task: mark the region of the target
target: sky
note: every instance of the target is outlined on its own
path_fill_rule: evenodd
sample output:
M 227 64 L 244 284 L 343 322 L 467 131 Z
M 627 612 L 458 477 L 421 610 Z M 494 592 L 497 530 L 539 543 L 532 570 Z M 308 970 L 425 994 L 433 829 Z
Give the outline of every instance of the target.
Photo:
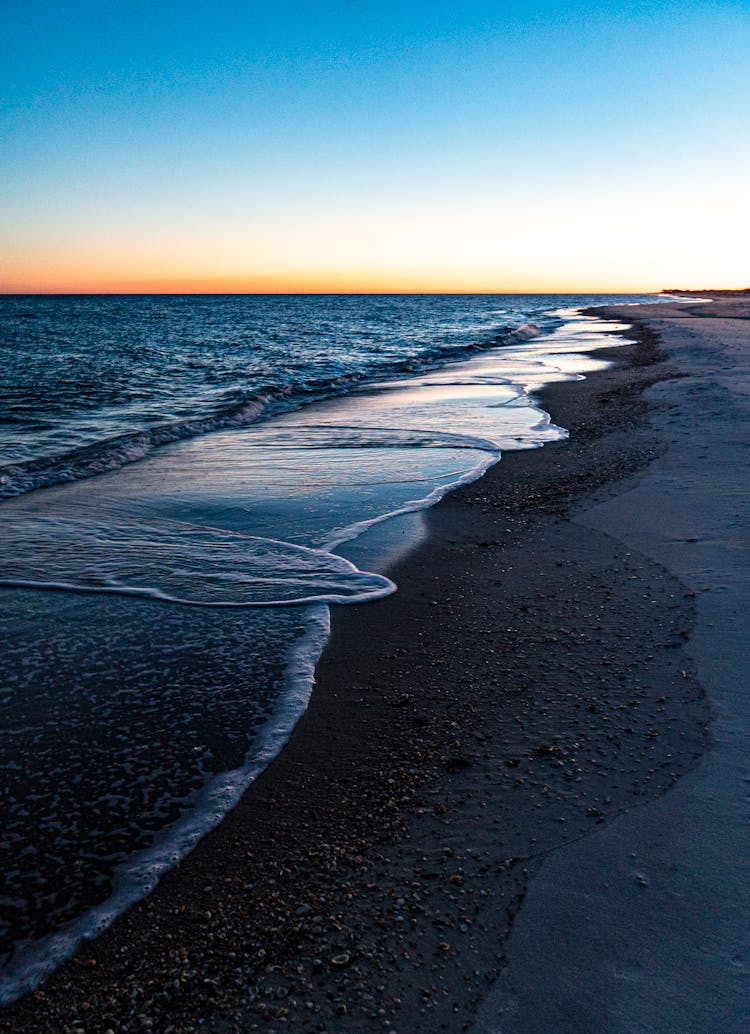
M 304 3 L 160 2 L 0 0 L 0 292 L 654 291 L 664 287 L 750 286 L 750 2 L 513 3 L 338 0 Z

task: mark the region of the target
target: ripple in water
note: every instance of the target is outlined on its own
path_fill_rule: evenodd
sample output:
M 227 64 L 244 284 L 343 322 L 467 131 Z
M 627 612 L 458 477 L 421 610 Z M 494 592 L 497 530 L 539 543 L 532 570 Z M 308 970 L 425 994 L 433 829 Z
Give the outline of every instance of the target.
M 126 594 L 197 606 L 228 607 L 275 607 L 323 602 L 328 603 L 359 602 L 379 598 L 395 590 L 389 578 L 360 571 L 342 557 L 321 550 L 225 531 L 166 522 L 148 524 L 22 514 L 0 515 L 0 585 Z

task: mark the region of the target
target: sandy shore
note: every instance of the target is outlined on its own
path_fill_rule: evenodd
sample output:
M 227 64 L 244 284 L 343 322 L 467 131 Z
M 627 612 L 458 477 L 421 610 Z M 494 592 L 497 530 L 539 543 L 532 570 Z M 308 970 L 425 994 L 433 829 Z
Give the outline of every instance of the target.
M 622 531 L 620 501 L 639 491 L 674 448 L 664 421 L 688 438 L 696 408 L 669 391 L 688 391 L 690 359 L 677 356 L 680 342 L 711 341 L 713 316 L 706 305 L 625 311 L 637 322 L 632 346 L 613 350 L 614 369 L 546 391 L 544 405 L 572 437 L 535 452 L 508 454 L 482 480 L 455 493 L 426 514 L 430 539 L 391 572 L 401 589 L 380 603 L 338 609 L 311 703 L 288 745 L 230 815 L 153 893 L 31 995 L 0 1015 L 1 1031 L 244 1031 L 248 1030 L 373 1031 L 502 1030 L 677 1030 L 669 1026 L 628 1026 L 612 1002 L 597 1013 L 597 994 L 574 994 L 587 981 L 591 958 L 574 948 L 590 930 L 585 919 L 594 908 L 611 919 L 621 904 L 597 883 L 597 897 L 586 901 L 579 885 L 565 898 L 566 940 L 544 935 L 556 884 L 549 866 L 571 851 L 567 875 L 582 873 L 602 835 L 670 801 L 704 769 L 711 705 L 697 676 L 712 690 L 694 650 L 694 622 L 702 620 L 700 592 L 662 550 L 645 548 Z M 632 524 L 663 526 L 659 493 L 629 509 Z M 746 344 L 748 305 L 716 302 Z M 530 954 L 545 961 L 550 994 L 525 979 Z M 602 944 L 599 970 L 609 973 L 616 948 Z M 563 982 L 553 983 L 563 944 L 570 957 Z
M 646 322 L 655 331 L 679 376 L 657 383 L 646 395 L 651 407 L 649 423 L 663 445 L 658 457 L 626 491 L 576 515 L 577 524 L 606 532 L 664 566 L 696 595 L 696 614 L 687 649 L 714 713 L 710 747 L 694 772 L 645 808 L 631 810 L 581 842 L 567 846 L 546 861 L 528 895 L 506 947 L 509 963 L 479 1014 L 473 1033 L 566 1031 L 624 1031 L 742 1034 L 750 1029 L 750 753 L 750 699 L 747 692 L 750 633 L 746 591 L 750 581 L 750 537 L 747 517 L 750 434 L 750 299 L 691 306 L 644 306 L 611 314 Z

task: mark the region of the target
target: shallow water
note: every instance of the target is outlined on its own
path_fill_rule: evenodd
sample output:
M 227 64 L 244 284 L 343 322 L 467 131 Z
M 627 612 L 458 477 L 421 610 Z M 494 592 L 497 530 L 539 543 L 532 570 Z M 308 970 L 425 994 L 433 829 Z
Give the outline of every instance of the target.
M 558 296 L 388 296 L 0 296 L 0 497 L 112 469 L 143 458 L 153 447 L 225 427 L 247 426 L 265 414 L 368 383 L 461 359 L 492 344 L 505 329 L 534 319 L 543 331 L 560 324 L 555 308 L 598 300 Z
M 289 400 L 250 426 L 225 428 L 146 450 L 141 459 L 100 474 L 7 498 L 0 506 L 0 611 L 8 643 L 3 660 L 1 764 L 4 871 L 0 916 L 3 968 L 0 996 L 15 996 L 142 893 L 222 815 L 282 743 L 305 705 L 328 624 L 326 603 L 364 601 L 395 591 L 383 568 L 393 544 L 367 530 L 433 503 L 453 486 L 477 477 L 508 448 L 533 448 L 564 436 L 527 393 L 547 383 L 575 378 L 603 364 L 587 353 L 613 340 L 613 326 L 558 313 L 558 300 L 536 299 L 520 315 L 535 315 L 548 332 L 503 336 L 501 346 L 471 350 L 461 343 L 461 360 L 363 385 L 293 409 Z M 465 333 L 472 301 L 461 300 L 463 322 L 455 320 L 456 301 L 451 299 L 442 315 Z M 481 300 L 478 324 L 510 308 L 504 301 Z M 422 304 L 434 320 L 438 302 L 410 300 L 411 313 Z M 44 432 L 35 462 L 50 440 Z

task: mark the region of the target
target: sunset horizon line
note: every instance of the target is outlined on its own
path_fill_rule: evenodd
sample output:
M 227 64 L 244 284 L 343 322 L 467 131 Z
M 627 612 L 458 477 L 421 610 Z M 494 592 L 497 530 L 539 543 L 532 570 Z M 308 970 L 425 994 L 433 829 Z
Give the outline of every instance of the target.
M 442 296 L 446 295 L 461 296 L 497 296 L 617 295 L 656 295 L 670 292 L 666 289 L 613 289 L 600 289 L 516 290 L 304 290 L 214 290 L 210 291 L 192 290 L 24 290 L 0 291 L 0 297 L 128 297 L 151 296 L 174 297 L 186 296 L 223 297 L 261 297 L 308 296 L 312 297 L 359 296 Z M 702 289 L 684 289 L 692 292 Z M 706 291 L 733 289 L 707 289 Z
M 256 287 L 217 286 L 205 287 L 189 284 L 169 286 L 156 282 L 152 285 L 145 283 L 136 286 L 58 287 L 0 287 L 0 296 L 50 297 L 55 296 L 128 296 L 151 295 L 172 296 L 188 295 L 197 296 L 281 296 L 304 295 L 312 296 L 443 295 L 469 296 L 476 295 L 626 295 L 637 294 L 648 295 L 669 292 L 669 288 L 648 286 L 563 286 L 475 287 L 380 286 L 370 287 L 313 287 L 304 285 L 285 287 L 280 286 Z M 703 287 L 688 287 L 680 288 L 688 291 L 712 290 Z M 727 287 L 722 290 L 743 290 L 739 288 Z

